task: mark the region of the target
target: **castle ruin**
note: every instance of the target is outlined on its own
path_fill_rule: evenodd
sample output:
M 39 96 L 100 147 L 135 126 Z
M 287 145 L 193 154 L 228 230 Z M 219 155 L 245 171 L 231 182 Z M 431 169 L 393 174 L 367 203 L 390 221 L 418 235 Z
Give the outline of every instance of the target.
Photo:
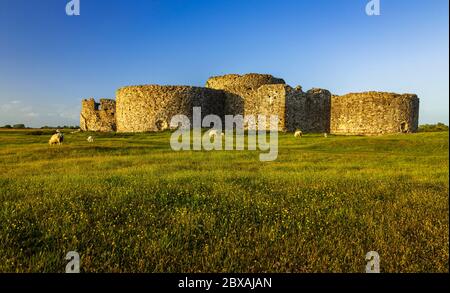
M 135 86 L 123 87 L 117 91 L 116 120 L 118 132 L 136 132 L 159 131 L 166 130 L 169 126 L 172 117 L 179 114 L 188 116 L 192 122 L 192 113 L 193 107 L 201 107 L 202 112 L 202 116 L 213 114 L 223 117 L 224 113 L 223 105 L 224 97 L 224 92 L 212 89 L 199 87 L 147 85 L 148 86 Z
M 123 87 L 116 92 L 116 100 L 101 99 L 99 104 L 92 99 L 83 100 L 80 118 L 80 128 L 84 131 L 97 131 L 138 132 L 159 131 L 168 130 L 172 116 L 181 114 L 186 115 L 192 121 L 193 107 L 201 107 L 203 117 L 210 114 L 218 115 L 223 119 L 225 115 L 264 115 L 268 116 L 276 114 L 279 118 L 278 130 L 283 131 L 293 131 L 300 129 L 306 133 L 326 133 L 348 135 L 377 135 L 391 133 L 407 133 L 416 132 L 418 128 L 419 98 L 415 95 L 409 94 L 402 95 L 391 93 L 369 92 L 337 96 L 324 89 L 314 89 L 304 92 L 301 87 L 291 88 L 284 80 L 265 74 L 248 74 L 244 75 L 231 74 L 208 79 L 205 87 L 148 85 Z
M 333 96 L 331 100 L 331 131 L 335 134 L 341 134 L 356 135 L 361 134 L 370 135 L 374 135 L 390 133 L 404 133 L 417 132 L 418 128 L 419 98 L 416 95 L 375 92 L 366 92 L 364 93 L 353 93 L 341 96 Z
M 116 101 L 109 99 L 100 99 L 100 103 L 96 103 L 92 97 L 91 99 L 84 99 L 82 102 L 82 107 L 80 115 L 80 129 L 83 131 L 92 131 L 107 132 L 116 131 L 116 119 L 115 115 L 116 109 Z

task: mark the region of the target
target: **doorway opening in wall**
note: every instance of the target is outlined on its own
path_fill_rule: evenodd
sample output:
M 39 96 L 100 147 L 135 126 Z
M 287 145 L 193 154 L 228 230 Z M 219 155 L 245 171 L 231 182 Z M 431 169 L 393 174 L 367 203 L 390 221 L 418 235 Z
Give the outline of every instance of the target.
M 402 122 L 400 126 L 400 131 L 403 133 L 408 133 L 409 129 L 408 124 L 407 122 Z

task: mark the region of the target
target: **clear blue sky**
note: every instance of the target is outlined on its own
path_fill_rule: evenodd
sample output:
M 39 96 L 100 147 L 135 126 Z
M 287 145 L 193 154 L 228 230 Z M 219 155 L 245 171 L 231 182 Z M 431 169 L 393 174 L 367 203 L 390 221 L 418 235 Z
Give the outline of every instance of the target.
M 66 17 L 65 6 L 69 0 L 0 0 L 0 124 L 25 123 L 29 126 L 66 124 L 77 125 L 81 99 L 88 97 L 114 97 L 116 88 L 136 84 L 172 84 L 203 85 L 209 76 L 230 73 L 268 73 L 284 78 L 291 86 L 302 85 L 305 90 L 314 87 L 326 88 L 337 94 L 370 90 L 417 93 L 421 99 L 420 123 L 449 122 L 449 31 L 448 0 L 381 0 L 381 16 L 370 17 L 365 14 L 366 0 L 161 0 L 81 0 L 81 16 Z

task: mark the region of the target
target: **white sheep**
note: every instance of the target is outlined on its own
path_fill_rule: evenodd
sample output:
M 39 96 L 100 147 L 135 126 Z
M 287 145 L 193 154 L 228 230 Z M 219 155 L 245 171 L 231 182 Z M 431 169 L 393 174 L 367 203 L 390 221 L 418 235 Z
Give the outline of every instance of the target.
M 326 133 L 324 133 L 324 137 L 327 138 L 328 136 L 328 134 Z
M 63 142 L 64 138 L 64 134 L 57 130 L 57 133 L 53 135 L 52 136 L 49 141 L 49 145 L 53 145 L 56 144 L 61 145 Z
M 93 143 L 94 142 L 94 138 L 91 136 L 90 135 L 87 139 L 87 140 L 89 143 Z
M 214 138 L 218 136 L 218 133 L 216 129 L 212 129 L 208 132 L 210 133 L 208 134 L 210 139 L 214 137 Z
M 82 129 L 78 129 L 76 130 L 71 132 L 71 134 L 75 134 L 82 131 L 80 130 Z
M 294 134 L 294 137 L 299 138 L 303 136 L 303 134 L 301 130 L 296 130 Z

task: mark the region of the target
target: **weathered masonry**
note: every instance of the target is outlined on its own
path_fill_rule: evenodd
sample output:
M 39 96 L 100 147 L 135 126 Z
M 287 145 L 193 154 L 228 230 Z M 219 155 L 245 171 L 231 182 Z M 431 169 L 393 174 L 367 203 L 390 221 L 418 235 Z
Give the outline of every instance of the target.
M 377 135 L 389 133 L 404 133 L 417 132 L 418 128 L 419 98 L 416 95 L 373 92 L 350 94 L 342 96 L 333 96 L 331 107 L 332 111 L 331 118 L 331 132 L 336 134 L 363 135 Z
M 136 132 L 159 131 L 168 129 L 172 117 L 180 114 L 185 115 L 192 120 L 192 115 L 193 107 L 201 107 L 203 117 L 212 113 L 223 117 L 223 92 L 205 88 L 184 86 L 168 86 L 150 85 L 148 86 L 133 86 L 121 88 L 117 92 L 117 108 L 116 119 L 118 132 Z
M 107 132 L 116 131 L 116 119 L 115 115 L 116 107 L 116 101 L 109 99 L 100 99 L 100 103 L 96 103 L 94 99 L 86 99 L 82 101 L 82 107 L 80 115 L 80 129 L 83 131 L 94 131 Z
M 305 132 L 329 132 L 331 97 L 331 93 L 325 90 L 314 89 L 304 93 L 300 87 L 293 88 L 285 84 L 284 80 L 276 78 L 270 75 L 252 74 L 241 76 L 234 74 L 210 78 L 205 85 L 208 87 L 224 91 L 225 100 L 224 103 L 225 114 L 234 115 L 240 114 L 245 116 L 252 115 L 278 115 L 279 119 L 279 130 L 286 131 L 295 131 L 295 129 L 301 129 Z
M 116 101 L 103 99 L 97 104 L 93 99 L 83 100 L 80 118 L 81 130 L 94 131 L 143 132 L 150 131 L 162 131 L 169 128 L 171 117 L 182 113 L 192 120 L 192 107 L 201 107 L 203 117 L 210 114 L 218 115 L 223 119 L 225 115 L 267 115 L 278 115 L 279 121 L 278 130 L 283 131 L 293 131 L 299 129 L 306 133 L 327 133 L 357 135 L 376 135 L 390 133 L 406 133 L 418 131 L 419 100 L 416 95 L 372 92 L 334 96 L 326 89 L 314 89 L 304 92 L 301 87 L 292 88 L 282 79 L 265 74 L 249 74 L 243 75 L 232 74 L 209 78 L 205 87 L 148 85 L 123 87 L 116 92 Z

